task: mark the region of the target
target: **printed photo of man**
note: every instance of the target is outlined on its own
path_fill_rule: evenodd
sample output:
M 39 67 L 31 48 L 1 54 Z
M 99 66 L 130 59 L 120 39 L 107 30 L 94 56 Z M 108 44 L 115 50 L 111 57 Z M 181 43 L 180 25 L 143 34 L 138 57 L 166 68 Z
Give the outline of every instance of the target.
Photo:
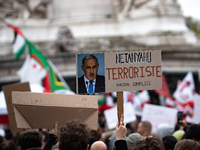
M 92 54 L 87 54 L 89 55 L 84 56 L 82 60 L 81 69 L 84 74 L 80 77 L 78 79 L 78 93 L 92 93 L 105 92 L 105 76 L 101 75 L 98 75 L 98 73 L 99 65 L 100 65 L 96 56 Z

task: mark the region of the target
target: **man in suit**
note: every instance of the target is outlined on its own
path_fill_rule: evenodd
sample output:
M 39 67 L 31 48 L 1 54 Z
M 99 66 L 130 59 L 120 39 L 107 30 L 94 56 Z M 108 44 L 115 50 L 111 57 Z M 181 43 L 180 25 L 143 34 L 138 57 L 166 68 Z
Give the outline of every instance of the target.
M 93 55 L 86 55 L 82 60 L 82 65 L 81 67 L 84 74 L 82 77 L 78 78 L 78 93 L 90 93 L 101 92 L 105 92 L 105 77 L 97 74 L 99 66 L 98 59 Z

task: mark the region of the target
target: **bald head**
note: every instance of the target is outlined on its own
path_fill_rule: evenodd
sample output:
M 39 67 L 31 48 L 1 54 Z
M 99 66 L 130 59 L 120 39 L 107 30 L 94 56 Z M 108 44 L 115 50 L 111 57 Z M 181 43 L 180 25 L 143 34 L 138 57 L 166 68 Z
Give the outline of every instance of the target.
M 107 150 L 107 147 L 105 143 L 101 141 L 97 141 L 93 143 L 90 149 L 91 150 Z
M 148 121 L 143 121 L 139 123 L 138 126 L 137 132 L 141 134 L 143 136 L 147 136 L 151 134 L 151 131 L 152 127 L 150 122 Z

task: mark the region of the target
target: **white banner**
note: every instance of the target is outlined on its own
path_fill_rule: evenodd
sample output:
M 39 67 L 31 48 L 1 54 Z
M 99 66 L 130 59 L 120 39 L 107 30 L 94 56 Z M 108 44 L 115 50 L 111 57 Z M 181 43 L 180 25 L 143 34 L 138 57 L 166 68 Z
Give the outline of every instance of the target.
M 195 95 L 194 98 L 194 102 L 195 100 L 194 105 L 194 115 L 193 122 L 197 124 L 199 124 L 200 122 L 200 95 Z
M 152 133 L 156 133 L 157 127 L 158 125 L 162 123 L 166 123 L 172 126 L 173 127 L 175 126 L 177 113 L 177 109 L 173 108 L 169 108 L 161 106 L 149 104 L 145 104 L 143 111 L 141 120 L 144 121 L 149 121 L 152 125 Z
M 104 111 L 104 113 L 108 127 L 108 129 L 114 129 L 116 126 L 118 120 L 117 113 L 117 107 L 114 107 L 110 109 Z M 136 120 L 136 118 L 132 103 L 124 103 L 124 121 L 126 124 L 132 122 Z

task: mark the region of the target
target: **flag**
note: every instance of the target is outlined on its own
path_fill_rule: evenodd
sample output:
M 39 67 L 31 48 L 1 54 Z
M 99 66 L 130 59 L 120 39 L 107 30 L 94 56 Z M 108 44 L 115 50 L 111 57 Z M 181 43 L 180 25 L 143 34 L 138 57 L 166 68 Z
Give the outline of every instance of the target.
M 45 58 L 42 54 L 33 44 L 28 41 L 27 42 L 29 50 L 29 55 L 30 53 L 31 58 L 35 59 L 42 67 L 46 69 L 46 76 L 44 80 L 44 86 L 46 90 L 51 92 L 58 93 L 66 93 L 67 90 L 71 90 L 70 89 L 68 86 L 64 86 L 68 84 L 65 83 L 64 85 L 64 78 L 62 83 L 58 78 L 58 73 L 54 71 L 52 67 L 52 63 Z
M 139 116 L 143 115 L 142 114 L 143 109 L 145 104 L 149 103 L 150 102 L 150 98 L 149 94 L 147 90 L 142 90 L 140 91 L 129 91 L 129 93 L 127 95 L 127 102 L 132 102 L 134 110 L 135 110 L 135 114 Z
M 155 91 L 156 93 L 165 97 L 171 97 L 171 94 L 167 83 L 165 78 L 163 74 L 162 75 L 162 89 L 156 89 Z
M 185 114 L 187 110 L 185 106 L 186 105 L 184 105 L 178 101 L 172 98 L 168 97 L 166 97 L 165 100 L 165 104 L 167 107 L 176 108 L 177 108 L 178 111 L 183 111 Z
M 23 82 L 36 83 L 40 83 L 42 79 L 46 76 L 46 71 L 44 67 L 33 58 L 29 55 L 28 54 L 23 65 L 17 72 L 17 75 L 21 76 L 20 77 L 20 81 Z
M 114 95 L 113 97 L 112 92 L 108 92 L 110 93 L 106 93 L 106 95 L 102 96 L 104 95 L 100 96 L 99 94 L 98 99 L 98 106 L 99 106 L 98 110 L 99 112 L 102 111 L 109 109 L 114 107 L 114 101 L 113 103 Z
M 24 51 L 26 47 L 26 39 L 23 34 L 21 30 L 18 28 L 12 25 L 7 23 L 7 26 L 13 29 L 14 31 L 14 35 L 15 33 L 12 49 L 13 47 L 13 53 L 17 59 L 18 58 L 20 57 L 20 56 Z
M 45 92 L 50 92 L 67 94 L 66 93 L 74 94 L 74 92 L 70 90 L 69 86 L 67 84 L 60 74 L 59 73 L 56 68 L 50 61 L 46 59 L 40 51 L 30 42 L 26 39 L 21 31 L 16 27 L 10 24 L 6 23 L 8 27 L 12 28 L 14 31 L 16 36 L 15 36 L 13 44 L 13 53 L 18 59 L 25 49 L 26 45 L 28 46 L 29 53 L 24 64 L 17 74 L 21 77 L 21 81 L 29 81 L 32 83 L 37 82 L 43 78 L 44 78 L 44 85 L 46 89 Z
M 173 94 L 173 97 L 177 100 L 183 104 L 185 104 L 189 102 L 193 101 L 195 92 L 195 88 L 193 76 L 192 72 L 188 72 L 187 74 L 182 81 L 183 82 L 179 82 L 179 86 L 178 84 L 177 88 Z

